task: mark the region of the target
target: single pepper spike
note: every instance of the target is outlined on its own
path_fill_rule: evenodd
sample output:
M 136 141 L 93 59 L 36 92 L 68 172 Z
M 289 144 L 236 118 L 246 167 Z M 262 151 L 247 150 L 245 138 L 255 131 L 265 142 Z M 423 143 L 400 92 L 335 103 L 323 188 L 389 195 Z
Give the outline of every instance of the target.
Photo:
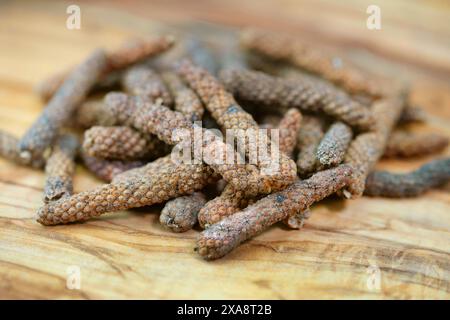
M 287 111 L 281 120 L 278 126 L 279 131 L 279 145 L 280 151 L 289 156 L 292 157 L 292 155 L 297 143 L 297 139 L 301 125 L 302 119 L 302 114 L 296 109 L 292 108 Z
M 102 100 L 89 100 L 82 103 L 77 109 L 75 113 L 74 120 L 74 127 L 84 129 L 88 129 L 94 126 L 112 126 L 117 123 L 116 119 L 118 115 L 111 114 L 110 110 L 106 107 Z
M 158 99 L 162 99 L 163 104 L 167 106 L 171 106 L 173 102 L 172 98 L 168 90 L 161 77 L 157 72 L 146 66 L 140 65 L 131 68 L 125 72 L 122 78 L 122 85 L 128 93 L 147 99 L 151 101 L 155 101 Z
M 45 165 L 46 180 L 44 190 L 44 202 L 46 203 L 70 196 L 73 192 L 73 177 L 76 165 L 75 160 L 79 146 L 78 140 L 74 135 L 66 134 L 59 137 L 52 148 L 52 151 Z
M 438 134 L 430 133 L 415 133 L 402 130 L 395 130 L 388 139 L 386 149 L 383 156 L 389 158 L 389 157 L 406 158 L 422 156 L 440 152 L 448 146 L 450 140 L 446 137 Z
M 318 163 L 316 156 L 317 148 L 324 135 L 324 120 L 316 116 L 304 115 L 297 138 L 297 148 L 299 151 L 297 159 L 297 169 L 298 173 L 301 177 L 306 176 L 316 170 Z
M 351 128 L 345 124 L 341 122 L 334 122 L 330 127 L 325 134 L 323 138 L 320 142 L 317 148 L 316 156 L 321 164 L 327 167 L 334 166 L 340 164 L 344 160 L 345 154 L 352 139 L 353 135 Z
M 364 194 L 370 196 L 392 197 L 395 198 L 414 197 L 419 195 L 432 188 L 437 187 L 449 181 L 450 179 L 450 158 L 446 158 L 444 159 L 434 160 L 425 164 L 418 169 L 410 172 L 401 174 L 384 171 L 375 171 L 370 174 L 367 179 Z
M 72 71 L 70 75 L 64 82 L 50 101 L 39 117 L 22 138 L 19 143 L 19 148 L 23 157 L 34 157 L 43 154 L 46 149 L 51 146 L 58 134 L 59 130 L 69 122 L 79 104 L 85 99 L 88 92 L 97 81 L 99 77 L 106 67 L 106 53 L 102 50 L 96 50 L 82 63 Z
M 197 222 L 197 216 L 200 210 L 206 202 L 206 198 L 204 194 L 200 192 L 194 192 L 193 194 L 176 198 L 167 202 L 161 212 L 159 220 L 163 226 L 174 232 L 185 232 L 193 228 L 193 227 Z
M 351 94 L 358 94 L 367 95 L 373 98 L 380 98 L 383 94 L 383 90 L 378 81 L 350 64 L 339 57 L 327 54 L 326 51 L 316 48 L 296 37 L 284 34 L 278 34 L 260 30 L 248 29 L 241 34 L 241 42 L 243 46 L 251 51 L 265 56 L 277 61 L 281 61 L 288 62 L 297 67 L 314 74 L 318 75 L 344 89 Z
M 160 203 L 175 197 L 191 194 L 195 191 L 200 190 L 210 183 L 214 172 L 206 165 L 176 165 L 171 160 L 169 155 L 146 165 L 150 169 L 141 171 L 152 173 L 148 175 L 145 174 L 136 178 L 132 177 L 103 185 L 92 190 L 83 192 L 46 204 L 38 210 L 37 217 L 38 222 L 45 225 L 52 225 L 85 220 L 106 213 Z
M 237 104 L 232 94 L 226 91 L 224 87 L 215 77 L 211 75 L 205 70 L 195 65 L 190 61 L 186 59 L 181 61 L 177 64 L 176 71 L 198 95 L 205 105 L 207 109 L 223 130 L 235 132 L 236 137 L 241 132 L 256 132 L 260 129 L 257 123 L 250 114 Z M 282 189 L 293 182 L 296 177 L 296 169 L 294 161 L 280 151 L 279 153 L 279 170 L 271 176 L 271 192 Z M 274 160 L 262 157 L 258 157 L 257 164 L 262 171 L 269 170 Z M 258 140 L 256 144 L 246 143 L 245 146 L 246 155 L 258 153 L 253 151 L 261 144 L 266 142 Z M 261 145 L 260 147 L 271 147 L 269 142 L 265 146 Z
M 211 226 L 200 234 L 197 241 L 197 252 L 204 258 L 208 260 L 216 259 L 224 256 L 245 241 L 257 235 L 275 223 L 295 214 L 306 210 L 314 203 L 319 201 L 347 185 L 351 178 L 352 171 L 350 166 L 341 165 L 337 167 L 316 173 L 307 180 L 298 181 L 281 191 L 268 195 L 245 209 L 230 216 Z
M 146 101 L 138 97 L 132 97 L 122 93 L 109 93 L 105 98 L 105 102 L 110 108 L 112 113 L 118 114 L 122 123 L 133 126 L 143 133 L 150 133 L 154 134 L 161 140 L 170 145 L 181 143 L 182 137 L 173 134 L 175 129 L 184 131 L 186 137 L 190 137 L 191 143 L 196 141 L 195 127 L 201 135 L 201 138 L 199 142 L 202 149 L 201 160 L 210 166 L 228 182 L 232 184 L 237 190 L 245 190 L 249 195 L 264 194 L 270 193 L 281 185 L 289 183 L 289 179 L 293 181 L 292 174 L 295 178 L 295 168 L 287 167 L 280 164 L 279 174 L 268 175 L 261 171 L 257 166 L 229 160 L 226 156 L 233 153 L 232 146 L 226 143 L 213 132 L 210 130 L 200 128 L 190 122 L 183 114 L 171 110 L 164 106 Z
M 312 112 L 321 112 L 346 123 L 351 126 L 363 131 L 368 130 L 373 128 L 375 124 L 375 119 L 370 109 L 354 100 L 343 91 L 329 85 L 323 81 L 314 79 L 309 76 L 290 78 L 284 78 L 272 76 L 259 71 L 245 70 L 240 69 L 238 70 L 226 70 L 221 73 L 220 77 L 226 88 L 231 92 L 239 99 L 259 104 L 268 107 L 279 106 L 283 108 L 298 108 L 303 111 Z
M 95 126 L 84 132 L 83 148 L 84 152 L 90 156 L 104 159 L 129 160 L 133 160 L 152 157 L 156 158 L 163 155 L 169 151 L 167 147 L 159 140 L 155 136 L 149 135 L 145 135 L 127 126 L 115 126 L 109 127 Z
M 34 168 L 41 168 L 45 165 L 45 160 L 41 155 L 36 155 L 33 157 L 26 158 L 22 156 L 18 147 L 19 140 L 12 135 L 0 129 L 0 156 L 5 158 L 17 164 L 30 166 Z
M 201 120 L 203 116 L 204 112 L 204 108 L 202 103 L 198 97 L 193 90 L 186 86 L 180 78 L 173 72 L 167 71 L 162 74 L 162 77 L 169 89 L 174 98 L 175 102 L 175 110 L 182 113 L 188 117 L 192 122 Z
M 172 36 L 152 36 L 139 39 L 130 39 L 124 42 L 119 48 L 107 53 L 107 64 L 97 84 L 97 86 L 109 88 L 118 81 L 118 73 L 115 72 L 150 57 L 154 56 L 167 50 L 172 47 L 174 40 Z M 36 89 L 36 90 L 41 97 L 45 101 L 49 100 L 59 89 L 71 72 L 66 71 L 52 76 L 40 83 Z
M 106 182 L 111 182 L 115 176 L 117 176 L 125 172 L 145 165 L 145 162 L 141 161 L 129 161 L 113 160 L 109 160 L 101 159 L 89 156 L 82 152 L 81 155 L 83 162 L 87 169 L 100 179 Z
M 345 196 L 358 197 L 362 195 L 365 187 L 366 178 L 384 152 L 389 137 L 393 128 L 397 122 L 403 109 L 406 93 L 402 91 L 397 94 L 382 99 L 374 103 L 372 107 L 373 112 L 377 120 L 377 126 L 374 132 L 363 133 L 357 136 L 351 143 L 345 156 L 344 162 L 354 168 L 353 176 L 353 180 L 348 187 L 348 190 L 343 191 Z

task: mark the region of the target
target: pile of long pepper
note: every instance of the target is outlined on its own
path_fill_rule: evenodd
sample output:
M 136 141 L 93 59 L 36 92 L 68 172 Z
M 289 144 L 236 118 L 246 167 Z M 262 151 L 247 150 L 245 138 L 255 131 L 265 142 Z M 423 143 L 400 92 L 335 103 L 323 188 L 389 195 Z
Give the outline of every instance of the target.
M 293 36 L 252 29 L 243 31 L 239 40 L 219 48 L 193 36 L 177 39 L 169 36 L 153 37 L 128 41 L 115 51 L 96 50 L 77 66 L 43 81 L 36 90 L 47 104 L 39 117 L 21 139 L 0 131 L 0 155 L 17 163 L 45 170 L 44 205 L 37 211 L 37 221 L 45 226 L 83 221 L 109 212 L 165 203 L 160 215 L 160 223 L 172 232 L 184 232 L 199 224 L 204 230 L 198 236 L 196 250 L 204 259 L 220 258 L 245 241 L 280 221 L 291 228 L 300 229 L 310 215 L 309 206 L 333 194 L 349 199 L 363 196 L 412 197 L 450 180 L 450 158 L 434 160 L 412 172 L 400 174 L 373 170 L 380 157 L 410 158 L 442 152 L 448 146 L 448 138 L 440 135 L 416 133 L 404 128 L 407 123 L 426 121 L 426 113 L 419 107 L 410 105 L 408 87 L 393 80 L 387 83 Z M 76 160 L 80 160 L 91 172 L 107 184 L 74 195 L 72 182 Z M 187 148 L 194 153 L 202 149 L 194 162 L 175 162 L 173 155 L 180 142 L 177 130 L 182 130 L 191 143 Z M 218 132 L 263 132 L 254 142 L 246 135 L 241 145 L 221 138 Z M 248 161 L 261 146 L 268 147 L 272 154 Z M 220 161 L 228 151 L 235 151 L 240 161 Z M 273 165 L 275 158 L 279 169 L 267 175 Z

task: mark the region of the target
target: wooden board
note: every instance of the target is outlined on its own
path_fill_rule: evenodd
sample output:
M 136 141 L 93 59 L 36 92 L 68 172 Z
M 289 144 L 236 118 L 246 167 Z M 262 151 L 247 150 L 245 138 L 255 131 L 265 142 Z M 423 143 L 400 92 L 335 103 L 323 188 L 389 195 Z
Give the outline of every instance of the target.
M 314 207 L 312 216 L 302 231 L 292 231 L 278 225 L 240 247 L 219 261 L 205 262 L 192 251 L 198 230 L 176 235 L 165 230 L 158 223 L 158 208 L 114 213 L 84 223 L 65 226 L 44 227 L 33 221 L 36 210 L 41 204 L 44 173 L 12 164 L 0 158 L 0 298 L 75 298 L 84 299 L 107 298 L 249 298 L 280 299 L 311 298 L 450 298 L 450 194 L 447 186 L 415 199 L 400 200 L 365 198 L 352 201 L 328 200 Z M 98 3 L 82 2 L 82 29 L 74 31 L 65 28 L 67 3 L 59 2 L 0 2 L 0 128 L 18 135 L 22 135 L 42 109 L 42 104 L 33 92 L 33 87 L 38 81 L 79 61 L 92 49 L 99 46 L 114 47 L 127 37 L 161 30 L 163 22 L 181 26 L 192 25 L 192 20 L 214 33 L 213 21 L 232 27 L 255 25 L 298 34 L 338 48 L 357 63 L 372 67 L 373 71 L 409 80 L 413 84 L 413 100 L 423 106 L 432 114 L 428 128 L 416 128 L 450 135 L 450 57 L 448 20 L 450 8 L 445 1 L 379 1 L 382 10 L 383 30 L 372 32 L 365 28 L 365 10 L 370 1 L 252 1 L 156 1 L 148 2 L 128 1 L 126 6 L 119 0 Z M 92 188 L 101 183 L 80 167 L 75 178 L 75 192 Z M 401 171 L 411 170 L 428 159 L 409 161 L 382 161 L 378 167 Z M 70 266 L 79 266 L 81 273 L 81 290 L 66 289 L 67 273 Z

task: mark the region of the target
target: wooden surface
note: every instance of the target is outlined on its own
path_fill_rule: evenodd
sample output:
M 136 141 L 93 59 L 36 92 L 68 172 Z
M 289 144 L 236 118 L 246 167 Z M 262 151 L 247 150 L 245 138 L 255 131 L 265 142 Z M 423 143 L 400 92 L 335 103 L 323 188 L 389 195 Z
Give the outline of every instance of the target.
M 450 195 L 448 186 L 415 199 L 399 200 L 364 198 L 353 201 L 328 200 L 314 207 L 312 216 L 302 231 L 292 231 L 278 225 L 242 246 L 221 260 L 206 263 L 192 251 L 197 230 L 175 235 L 161 228 L 158 221 L 158 208 L 109 214 L 85 223 L 65 226 L 43 227 L 34 221 L 33 216 L 41 204 L 43 173 L 13 164 L 0 158 L 0 298 L 256 298 L 279 299 L 312 298 L 450 298 Z M 158 1 L 146 2 L 128 1 L 126 6 L 119 0 L 93 4 L 89 1 L 81 2 L 82 30 L 72 31 L 65 29 L 65 3 L 0 1 L 0 128 L 18 135 L 22 135 L 41 110 L 42 104 L 33 92 L 33 86 L 46 76 L 73 65 L 97 46 L 114 47 L 128 36 L 160 30 L 163 22 L 183 26 L 196 19 L 214 35 L 214 22 L 237 27 L 255 25 L 298 34 L 340 49 L 343 54 L 377 72 L 411 81 L 414 101 L 424 106 L 432 115 L 428 130 L 450 135 L 450 69 L 449 26 L 450 7 L 446 1 L 379 1 L 382 12 L 382 31 L 369 31 L 365 28 L 366 8 L 371 1 L 281 1 L 277 3 L 264 1 Z M 101 183 L 80 167 L 77 171 L 74 188 L 78 193 Z M 429 158 L 411 161 L 382 161 L 378 167 L 401 171 L 417 167 Z M 66 289 L 67 269 L 71 265 L 81 269 L 81 290 Z

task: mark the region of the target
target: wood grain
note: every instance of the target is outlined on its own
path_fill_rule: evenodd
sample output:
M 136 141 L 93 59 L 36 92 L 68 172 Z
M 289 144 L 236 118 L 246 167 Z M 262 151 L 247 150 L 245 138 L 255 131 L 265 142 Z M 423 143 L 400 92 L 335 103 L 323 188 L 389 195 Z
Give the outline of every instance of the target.
M 401 200 L 366 198 L 351 201 L 329 199 L 313 208 L 313 215 L 302 231 L 291 231 L 279 225 L 243 245 L 223 259 L 211 262 L 202 261 L 193 251 L 197 229 L 180 235 L 163 230 L 158 221 L 159 207 L 114 213 L 85 223 L 44 228 L 33 220 L 34 213 L 42 203 L 43 172 L 17 166 L 0 158 L 0 298 L 66 298 L 85 299 L 108 298 L 226 298 L 286 299 L 307 298 L 435 298 L 450 299 L 450 195 L 448 186 L 427 193 L 420 198 Z M 89 51 L 98 46 L 113 47 L 129 36 L 154 32 L 163 29 L 163 22 L 178 26 L 207 26 L 211 36 L 218 28 L 211 23 L 217 22 L 232 27 L 255 25 L 298 34 L 337 48 L 344 55 L 376 72 L 409 80 L 413 86 L 413 99 L 432 114 L 429 127 L 416 126 L 415 130 L 426 130 L 450 135 L 450 58 L 448 17 L 450 10 L 447 2 L 433 1 L 428 5 L 421 1 L 380 1 L 383 15 L 383 30 L 373 33 L 365 29 L 365 9 L 370 1 L 355 0 L 345 1 L 235 1 L 128 1 L 127 7 L 118 0 L 105 2 L 82 1 L 82 30 L 72 31 L 65 29 L 65 2 L 0 2 L 0 128 L 18 135 L 22 135 L 41 110 L 42 104 L 33 92 L 33 86 L 46 76 L 66 68 L 81 60 Z M 379 163 L 380 168 L 404 171 L 417 167 L 430 158 L 407 161 L 392 160 Z M 75 181 L 75 192 L 92 188 L 101 183 L 79 167 Z M 81 290 L 70 290 L 65 287 L 68 266 L 79 266 L 81 271 Z M 380 273 L 380 286 L 370 285 L 376 271 Z

